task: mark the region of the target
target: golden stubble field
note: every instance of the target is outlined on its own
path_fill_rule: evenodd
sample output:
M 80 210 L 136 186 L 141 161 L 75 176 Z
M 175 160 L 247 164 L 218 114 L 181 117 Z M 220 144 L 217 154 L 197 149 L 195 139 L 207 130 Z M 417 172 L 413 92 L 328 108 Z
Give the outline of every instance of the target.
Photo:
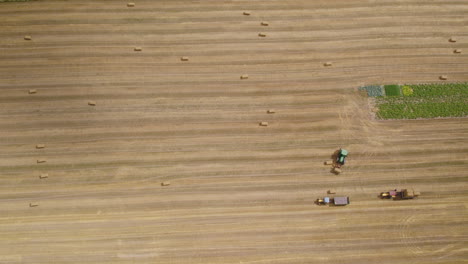
M 372 84 L 439 82 L 438 76 L 446 74 L 451 82 L 468 81 L 468 3 L 464 1 L 367 1 L 323 0 L 221 1 L 148 0 L 135 2 L 135 7 L 127 7 L 126 1 L 39 1 L 0 4 L 0 263 L 258 263 L 358 263 L 362 264 L 387 263 L 465 263 L 468 258 L 467 180 L 468 128 L 467 118 L 402 121 L 372 121 L 366 99 L 357 93 L 357 86 Z M 403 187 L 415 187 L 423 193 L 418 200 L 392 201 L 377 199 L 380 192 Z M 340 146 L 351 151 L 342 175 L 333 175 L 323 163 Z M 312 202 L 330 189 L 351 199 L 348 207 L 318 207 Z M 171 186 L 161 187 L 162 181 L 171 181 Z M 455 48 L 462 49 L 461 55 L 452 53 Z M 36 149 L 36 144 L 46 144 L 44 149 Z M 458 38 L 454 44 L 448 41 L 451 36 Z M 258 126 L 259 122 L 269 122 L 267 127 Z M 327 61 L 334 63 L 329 67 L 322 66 Z

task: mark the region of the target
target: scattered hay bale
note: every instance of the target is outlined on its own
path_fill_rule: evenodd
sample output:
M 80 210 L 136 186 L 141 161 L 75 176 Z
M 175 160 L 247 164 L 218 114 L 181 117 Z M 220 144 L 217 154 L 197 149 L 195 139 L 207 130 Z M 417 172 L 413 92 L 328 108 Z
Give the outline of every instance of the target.
M 181 61 L 189 61 L 189 57 L 185 56 L 182 56 L 181 59 Z
M 449 40 L 449 42 L 457 42 L 457 39 L 455 37 L 451 37 Z
M 273 109 L 268 109 L 267 112 L 269 114 L 273 114 L 277 112 Z
M 169 181 L 165 181 L 161 183 L 161 186 L 168 186 L 172 183 Z
M 44 173 L 45 174 L 40 174 L 39 177 L 40 179 L 44 179 L 48 178 L 48 174 Z
M 269 22 L 263 21 L 261 23 L 262 26 L 269 26 Z
M 458 53 L 458 54 L 462 52 L 462 50 L 460 49 L 456 49 L 452 52 L 457 53 Z
M 29 92 L 29 94 L 36 94 L 37 92 L 37 90 L 35 89 L 31 89 L 27 92 Z
M 439 76 L 439 79 L 442 80 L 447 80 L 448 78 L 448 76 L 446 75 L 443 75 Z
M 47 161 L 44 159 L 37 159 L 37 163 L 44 163 Z
M 331 63 L 333 62 L 325 62 L 323 65 L 327 67 L 334 65 Z
M 32 40 L 32 37 L 28 35 L 26 36 L 24 36 L 24 40 Z
M 324 165 L 333 165 L 333 161 L 326 161 L 325 160 Z
M 335 194 L 337 193 L 333 190 L 329 190 L 328 189 L 327 194 Z
M 259 125 L 262 126 L 268 126 L 268 122 L 260 122 Z
M 36 207 L 40 205 L 37 204 L 29 203 L 29 207 Z
M 88 105 L 93 106 L 97 105 L 96 104 L 96 102 L 94 101 L 88 101 Z
M 266 33 L 259 33 L 258 36 L 261 37 L 266 37 L 267 36 Z
M 337 167 L 333 168 L 333 172 L 336 174 L 340 174 L 342 172 L 340 168 L 335 168 Z
M 248 16 L 252 15 L 251 14 L 251 12 L 249 11 L 245 11 L 244 10 L 243 15 Z
M 127 2 L 127 7 L 135 7 L 135 3 L 131 2 L 129 2 L 128 4 Z
M 36 149 L 41 149 L 45 148 L 45 144 L 37 144 L 36 147 Z
M 240 79 L 247 79 L 250 77 L 246 74 L 242 75 L 241 74 Z
M 142 51 L 142 48 L 140 47 L 136 47 L 135 46 L 134 51 L 139 51 L 137 52 Z

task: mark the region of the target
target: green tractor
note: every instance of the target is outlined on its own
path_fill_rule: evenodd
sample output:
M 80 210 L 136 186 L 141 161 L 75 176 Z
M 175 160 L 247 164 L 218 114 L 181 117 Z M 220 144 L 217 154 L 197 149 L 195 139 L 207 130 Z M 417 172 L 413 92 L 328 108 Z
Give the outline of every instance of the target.
M 345 160 L 348 154 L 348 151 L 344 149 L 340 149 L 337 156 L 336 161 L 336 167 L 339 168 L 345 164 Z
M 339 150 L 335 151 L 333 155 L 332 156 L 332 160 L 330 161 L 326 161 L 325 160 L 324 165 L 332 165 L 332 169 L 331 172 L 335 174 L 339 174 L 341 173 L 341 169 L 340 169 L 345 163 L 346 158 L 348 155 L 348 151 L 344 149 L 340 148 Z

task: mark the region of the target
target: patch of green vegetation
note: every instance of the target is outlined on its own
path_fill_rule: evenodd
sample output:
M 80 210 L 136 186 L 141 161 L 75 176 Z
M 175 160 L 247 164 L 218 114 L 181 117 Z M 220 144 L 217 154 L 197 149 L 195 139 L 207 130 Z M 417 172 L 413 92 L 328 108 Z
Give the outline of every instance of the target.
M 450 83 L 446 84 L 425 84 L 407 85 L 412 88 L 414 92 L 412 96 L 415 97 L 422 97 L 426 98 L 439 97 L 447 97 L 460 96 L 458 95 L 464 96 L 468 96 L 468 83 Z
M 377 116 L 381 119 L 409 119 L 424 118 L 447 117 L 463 117 L 468 116 L 468 83 L 456 83 L 452 84 L 428 84 L 406 85 L 403 88 L 403 96 L 378 97 L 376 100 L 379 109 Z
M 408 85 L 404 85 L 402 88 L 402 92 L 404 96 L 410 96 L 414 93 L 413 89 L 409 86 Z
M 401 95 L 400 90 L 400 86 L 398 85 L 384 85 L 385 93 L 388 96 L 399 96 Z
M 383 96 L 384 95 L 383 92 L 381 85 L 367 85 L 369 86 L 364 86 L 359 88 L 359 90 L 363 91 L 367 91 L 368 96 L 371 97 Z

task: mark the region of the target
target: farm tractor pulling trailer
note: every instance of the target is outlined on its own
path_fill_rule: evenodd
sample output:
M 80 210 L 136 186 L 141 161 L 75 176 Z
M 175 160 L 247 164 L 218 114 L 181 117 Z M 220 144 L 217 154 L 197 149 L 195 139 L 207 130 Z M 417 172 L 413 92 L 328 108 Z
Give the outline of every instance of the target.
M 399 191 L 397 191 L 397 189 L 386 192 L 384 192 L 380 193 L 379 197 L 382 199 L 402 200 L 414 199 L 420 195 L 420 192 L 415 191 L 412 189 L 402 189 Z

